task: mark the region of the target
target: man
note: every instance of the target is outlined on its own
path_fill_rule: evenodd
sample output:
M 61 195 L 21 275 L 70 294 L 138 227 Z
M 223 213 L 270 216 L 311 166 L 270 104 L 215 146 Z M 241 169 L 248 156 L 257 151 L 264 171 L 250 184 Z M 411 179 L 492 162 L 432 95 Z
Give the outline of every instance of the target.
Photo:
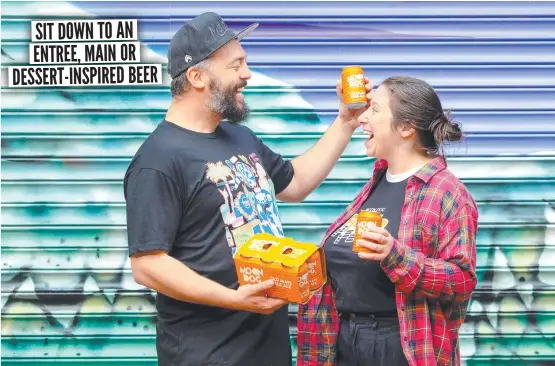
M 267 147 L 251 130 L 237 123 L 247 118 L 248 110 L 242 92 L 251 76 L 240 40 L 259 25 L 255 23 L 236 36 L 215 13 L 205 13 L 184 24 L 169 43 L 168 70 L 172 78 L 172 101 L 165 117 L 136 153 L 125 176 L 124 187 L 127 206 L 128 243 L 134 279 L 140 284 L 157 291 L 157 351 L 160 365 L 199 365 L 282 366 L 291 364 L 287 302 L 265 297 L 263 292 L 273 286 L 272 282 L 239 287 L 232 255 L 236 249 L 255 233 L 262 232 L 284 235 L 276 204 L 276 198 L 290 202 L 300 202 L 322 182 L 344 150 L 357 126 L 356 120 L 362 111 L 352 111 L 340 105 L 339 116 L 313 149 L 289 162 Z

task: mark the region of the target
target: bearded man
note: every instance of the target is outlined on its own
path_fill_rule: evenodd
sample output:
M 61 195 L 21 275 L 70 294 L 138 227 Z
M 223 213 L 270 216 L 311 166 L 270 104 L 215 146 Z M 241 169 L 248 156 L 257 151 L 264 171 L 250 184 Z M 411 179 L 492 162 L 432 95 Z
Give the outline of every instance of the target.
M 156 291 L 157 324 L 156 341 L 159 365 L 224 365 L 289 366 L 292 362 L 288 323 L 288 307 L 285 301 L 265 296 L 265 292 L 274 285 L 271 280 L 255 285 L 239 286 L 233 259 L 234 251 L 257 232 L 283 235 L 281 220 L 277 211 L 276 198 L 288 202 L 300 202 L 324 180 L 346 147 L 357 126 L 356 120 L 363 110 L 355 111 L 344 108 L 341 97 L 338 117 L 318 142 L 307 152 L 292 160 L 286 160 L 266 146 L 251 130 L 239 123 L 248 117 L 249 110 L 242 94 L 251 75 L 240 40 L 257 27 L 257 22 L 236 35 L 216 13 L 204 13 L 183 25 L 172 38 L 168 52 L 168 71 L 172 78 L 172 101 L 165 117 L 143 143 L 133 158 L 124 177 L 129 253 L 133 275 L 136 282 Z M 338 83 L 336 92 L 340 95 L 341 87 Z M 367 79 L 367 91 L 372 88 Z

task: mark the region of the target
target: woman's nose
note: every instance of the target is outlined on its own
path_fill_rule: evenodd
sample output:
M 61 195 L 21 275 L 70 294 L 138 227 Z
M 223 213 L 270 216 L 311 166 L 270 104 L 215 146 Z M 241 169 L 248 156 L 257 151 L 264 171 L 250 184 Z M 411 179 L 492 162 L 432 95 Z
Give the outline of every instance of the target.
M 362 126 L 368 123 L 369 121 L 368 122 L 368 118 L 364 113 L 362 114 L 358 117 L 357 122 Z

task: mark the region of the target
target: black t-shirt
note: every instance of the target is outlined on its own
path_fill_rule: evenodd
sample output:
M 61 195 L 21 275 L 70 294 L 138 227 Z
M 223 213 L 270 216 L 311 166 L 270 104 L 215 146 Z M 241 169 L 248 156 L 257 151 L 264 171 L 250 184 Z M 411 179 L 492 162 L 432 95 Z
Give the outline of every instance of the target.
M 238 288 L 238 282 L 232 252 L 254 234 L 261 232 L 283 235 L 275 195 L 287 187 L 293 176 L 292 164 L 271 150 L 249 129 L 243 126 L 221 122 L 213 133 L 201 133 L 185 129 L 163 120 L 145 141 L 134 157 L 125 176 L 124 189 L 126 199 L 129 254 L 153 250 L 164 250 L 199 274 L 230 288 Z M 287 306 L 270 315 L 261 315 L 183 302 L 158 293 L 156 303 L 158 312 L 157 341 L 159 365 L 202 365 L 206 364 L 247 365 L 290 365 L 291 361 Z
M 379 261 L 361 259 L 352 250 L 354 239 L 354 231 L 358 213 L 349 220 L 332 234 L 325 242 L 324 247 L 328 271 L 335 294 L 336 305 L 340 312 L 359 312 L 363 313 L 376 312 L 394 312 L 396 308 L 394 285 L 380 267 Z M 400 222 L 402 206 L 403 206 L 408 179 L 394 183 L 389 182 L 384 175 L 378 182 L 367 199 L 362 205 L 359 212 L 364 210 L 380 212 L 386 222 L 385 227 L 391 235 L 397 238 Z

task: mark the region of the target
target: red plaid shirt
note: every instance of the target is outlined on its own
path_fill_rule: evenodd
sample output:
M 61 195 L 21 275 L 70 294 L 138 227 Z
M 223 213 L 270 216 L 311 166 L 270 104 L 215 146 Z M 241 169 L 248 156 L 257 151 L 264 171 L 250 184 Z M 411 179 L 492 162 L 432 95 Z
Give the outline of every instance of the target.
M 478 214 L 476 204 L 464 185 L 448 170 L 444 159 L 438 156 L 410 178 L 407 185 L 398 236 L 389 254 L 381 263 L 381 267 L 395 285 L 397 310 L 400 323 L 401 341 L 405 355 L 410 365 L 460 365 L 458 331 L 464 320 L 471 295 L 477 284 L 475 271 L 476 261 L 476 238 Z M 329 280 L 322 290 L 315 294 L 307 304 L 299 305 L 298 324 L 298 366 L 331 366 L 336 364 L 336 341 L 339 328 L 339 320 L 332 289 Z M 330 227 L 322 241 L 322 245 L 331 234 L 356 214 L 370 193 L 372 187 L 378 177 L 385 172 L 388 163 L 377 159 L 372 179 L 363 188 L 356 198 Z

